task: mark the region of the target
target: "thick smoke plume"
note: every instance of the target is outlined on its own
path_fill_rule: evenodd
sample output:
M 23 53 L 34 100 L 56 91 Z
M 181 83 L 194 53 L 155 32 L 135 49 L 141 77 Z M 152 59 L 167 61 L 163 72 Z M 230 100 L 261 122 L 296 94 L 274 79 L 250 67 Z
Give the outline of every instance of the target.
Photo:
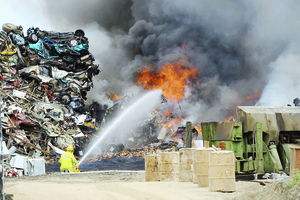
M 13 5 L 7 6 L 10 10 L 0 14 L 3 23 L 8 22 L 29 26 L 38 26 L 42 29 L 51 29 L 59 31 L 69 31 L 78 28 L 84 29 L 90 41 L 90 49 L 99 63 L 102 71 L 94 80 L 95 87 L 89 94 L 89 98 L 100 103 L 111 103 L 104 93 L 114 90 L 121 95 L 140 93 L 143 89 L 135 84 L 138 71 L 146 68 L 149 62 L 155 69 L 159 69 L 168 62 L 178 62 L 179 59 L 186 58 L 185 66 L 197 68 L 199 72 L 197 79 L 191 81 L 192 87 L 186 87 L 185 96 L 180 103 L 181 112 L 194 122 L 210 120 L 223 120 L 227 114 L 226 110 L 241 103 L 248 96 L 257 92 L 263 92 L 260 103 L 264 105 L 284 105 L 291 102 L 299 93 L 299 54 L 299 35 L 300 29 L 296 22 L 300 15 L 298 11 L 299 2 L 283 2 L 278 0 L 260 1 L 238 1 L 230 0 L 226 1 L 170 0 L 118 0 L 62 1 L 55 0 L 51 1 L 30 1 L 17 11 Z M 16 12 L 17 16 L 27 15 L 23 17 L 11 18 L 11 12 Z

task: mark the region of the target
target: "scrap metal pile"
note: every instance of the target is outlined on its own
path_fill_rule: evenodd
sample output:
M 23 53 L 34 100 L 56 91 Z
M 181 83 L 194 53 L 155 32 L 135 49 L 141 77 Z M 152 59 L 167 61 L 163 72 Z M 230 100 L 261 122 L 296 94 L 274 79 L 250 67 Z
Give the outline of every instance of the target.
M 14 146 L 17 152 L 28 156 L 43 155 L 46 161 L 55 159 L 55 155 L 60 153 L 70 145 L 74 146 L 78 149 L 89 141 L 89 133 L 94 132 L 99 129 L 97 125 L 102 119 L 91 117 L 96 115 L 95 108 L 101 106 L 95 102 L 90 106 L 85 105 L 87 92 L 93 87 L 92 81 L 93 77 L 99 73 L 98 65 L 94 64 L 94 57 L 89 51 L 89 42 L 83 30 L 79 29 L 74 32 L 62 32 L 46 31 L 33 27 L 29 28 L 25 37 L 22 27 L 7 23 L 2 26 L 3 31 L 0 32 L 0 70 L 2 105 L 1 106 L 1 115 L 3 139 L 8 149 Z

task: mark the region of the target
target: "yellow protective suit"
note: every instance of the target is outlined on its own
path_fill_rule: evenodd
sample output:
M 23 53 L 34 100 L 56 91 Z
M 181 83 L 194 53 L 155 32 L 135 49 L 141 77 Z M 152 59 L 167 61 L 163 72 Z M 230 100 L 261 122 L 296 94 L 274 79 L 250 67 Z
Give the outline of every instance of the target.
M 60 159 L 59 161 L 61 164 L 60 170 L 62 171 L 64 169 L 68 169 L 70 173 L 71 172 L 76 172 L 77 167 L 78 169 L 78 164 L 74 156 L 72 151 L 68 151 L 62 154 Z

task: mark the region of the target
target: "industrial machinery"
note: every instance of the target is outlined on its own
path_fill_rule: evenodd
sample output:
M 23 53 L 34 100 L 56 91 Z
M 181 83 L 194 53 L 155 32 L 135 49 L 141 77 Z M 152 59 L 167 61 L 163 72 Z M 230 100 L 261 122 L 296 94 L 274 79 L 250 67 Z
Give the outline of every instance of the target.
M 229 150 L 234 151 L 236 159 L 235 165 L 237 174 L 246 174 L 253 173 L 257 174 L 272 173 L 280 173 L 284 172 L 289 174 L 290 160 L 291 151 L 289 147 L 294 146 L 300 146 L 300 107 L 276 107 L 254 106 L 241 106 L 237 108 L 237 122 L 209 122 L 201 123 L 202 127 L 203 141 L 209 141 L 210 146 L 213 145 L 224 150 Z

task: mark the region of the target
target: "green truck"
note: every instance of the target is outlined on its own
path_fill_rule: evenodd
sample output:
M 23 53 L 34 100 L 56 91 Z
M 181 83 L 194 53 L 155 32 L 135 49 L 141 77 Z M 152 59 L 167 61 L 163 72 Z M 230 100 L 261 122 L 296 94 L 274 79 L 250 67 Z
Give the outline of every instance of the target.
M 202 129 L 203 141 L 209 141 L 210 147 L 214 146 L 223 150 L 229 150 L 234 151 L 236 159 L 235 165 L 236 173 L 239 174 L 253 174 L 276 173 L 280 173 L 284 172 L 289 174 L 290 170 L 290 159 L 291 151 L 289 147 L 294 146 L 300 146 L 300 107 L 277 107 L 255 106 L 239 106 L 237 109 L 237 121 L 227 122 L 209 122 L 201 123 Z

